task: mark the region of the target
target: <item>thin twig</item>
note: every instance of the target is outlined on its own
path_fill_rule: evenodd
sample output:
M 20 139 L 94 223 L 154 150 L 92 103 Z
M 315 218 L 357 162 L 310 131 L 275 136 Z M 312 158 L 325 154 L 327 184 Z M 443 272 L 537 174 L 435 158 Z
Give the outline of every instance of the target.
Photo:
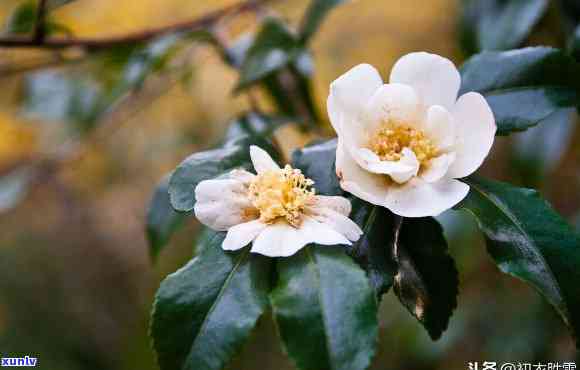
M 119 45 L 137 43 L 147 41 L 165 34 L 188 31 L 193 32 L 209 28 L 217 22 L 223 17 L 241 13 L 258 9 L 263 5 L 273 0 L 246 0 L 210 13 L 196 19 L 161 27 L 152 28 L 124 35 L 104 38 L 55 38 L 51 39 L 43 37 L 39 40 L 36 34 L 31 37 L 25 37 L 15 36 L 0 38 L 0 47 L 9 48 L 15 48 L 30 47 L 35 48 L 58 49 L 77 47 L 94 50 L 99 49 L 108 48 Z
M 399 253 L 399 243 L 400 233 L 403 221 L 403 217 L 396 215 L 394 215 L 394 228 L 393 247 L 392 245 L 393 252 L 393 256 L 394 260 L 398 263 Z
M 36 15 L 36 20 L 33 38 L 34 42 L 41 44 L 44 42 L 46 34 L 46 23 L 47 25 L 46 12 L 47 0 L 39 0 Z

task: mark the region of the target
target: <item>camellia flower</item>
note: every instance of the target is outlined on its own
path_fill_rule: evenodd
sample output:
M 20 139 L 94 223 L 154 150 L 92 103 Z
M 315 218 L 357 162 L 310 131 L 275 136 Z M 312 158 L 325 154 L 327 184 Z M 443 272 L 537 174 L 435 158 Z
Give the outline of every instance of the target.
M 358 239 L 362 233 L 359 227 L 347 217 L 351 210 L 350 202 L 343 197 L 316 195 L 313 181 L 305 177 L 300 170 L 287 165 L 283 168 L 279 167 L 265 151 L 256 146 L 252 146 L 249 151 L 257 176 L 244 170 L 233 170 L 225 177 L 200 182 L 195 190 L 196 200 L 194 211 L 200 222 L 217 231 L 228 231 L 221 247 L 225 250 L 238 250 L 253 241 L 252 252 L 272 257 L 291 256 L 310 242 L 324 245 L 349 244 Z
M 408 54 L 397 61 L 391 72 L 389 84 L 384 84 L 377 70 L 368 64 L 361 64 L 351 69 L 332 83 L 327 103 L 330 120 L 338 136 L 338 144 L 336 156 L 336 171 L 343 189 L 368 202 L 385 207 L 394 213 L 406 217 L 420 217 L 437 215 L 459 203 L 468 193 L 469 185 L 457 180 L 474 172 L 481 164 L 490 151 L 496 131 L 494 116 L 487 102 L 480 94 L 473 92 L 466 93 L 457 99 L 461 76 L 451 61 L 437 55 L 421 52 Z

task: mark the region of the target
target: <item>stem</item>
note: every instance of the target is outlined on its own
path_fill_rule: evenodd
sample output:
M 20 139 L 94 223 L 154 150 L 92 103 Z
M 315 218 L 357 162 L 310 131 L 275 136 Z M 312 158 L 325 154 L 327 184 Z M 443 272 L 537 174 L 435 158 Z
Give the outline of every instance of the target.
M 44 42 L 46 34 L 46 10 L 47 0 L 39 0 L 38 5 L 36 16 L 36 20 L 33 38 L 33 41 L 39 44 L 41 44 Z
M 161 27 L 147 29 L 140 31 L 119 36 L 104 38 L 63 38 L 45 39 L 44 17 L 46 0 L 41 0 L 39 4 L 39 11 L 36 31 L 33 37 L 27 37 L 15 36 L 0 38 L 0 47 L 8 48 L 31 47 L 35 48 L 58 49 L 77 47 L 89 49 L 93 50 L 113 47 L 118 45 L 144 42 L 165 34 L 186 31 L 197 31 L 209 28 L 226 16 L 252 11 L 273 0 L 246 0 L 207 14 L 201 17 L 196 19 Z M 43 19 L 39 23 L 41 14 Z
M 395 262 L 399 263 L 399 243 L 400 231 L 402 227 L 403 219 L 403 217 L 396 215 L 394 215 L 394 230 L 393 247 L 392 245 L 393 251 L 393 257 L 395 261 Z

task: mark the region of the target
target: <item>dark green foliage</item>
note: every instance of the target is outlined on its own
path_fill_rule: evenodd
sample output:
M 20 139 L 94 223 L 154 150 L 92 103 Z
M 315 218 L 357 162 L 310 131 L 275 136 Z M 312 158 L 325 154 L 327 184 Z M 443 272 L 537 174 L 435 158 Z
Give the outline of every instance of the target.
M 443 230 L 437 221 L 430 217 L 425 218 L 407 218 L 402 221 L 395 247 L 395 257 L 398 267 L 393 286 L 395 292 L 403 304 L 424 326 L 433 340 L 437 340 L 447 328 L 451 316 L 457 304 L 458 287 L 459 283 L 458 274 L 454 261 L 448 253 L 447 243 L 443 235 Z
M 240 70 L 240 78 L 237 89 L 242 89 L 258 81 L 287 66 L 292 62 L 303 52 L 302 47 L 297 41 L 295 37 L 283 22 L 275 18 L 269 18 L 262 23 L 262 28 L 247 51 Z
M 460 34 L 462 46 L 466 54 L 470 55 L 481 51 L 492 50 L 507 50 L 521 46 L 531 32 L 533 28 L 544 15 L 548 5 L 548 0 L 464 0 Z
M 375 291 L 378 300 L 380 300 L 383 294 L 387 293 L 393 283 L 394 277 L 397 271 L 397 267 L 392 254 L 392 248 L 394 233 L 394 217 L 392 213 L 385 208 L 370 204 L 357 198 L 353 198 L 352 203 L 352 212 L 350 217 L 360 226 L 364 233 L 357 242 L 350 246 L 348 252 L 360 266 L 365 269 L 371 285 Z
M 161 370 L 218 370 L 224 367 L 248 337 L 257 320 L 267 307 L 269 286 L 270 261 L 261 255 L 250 254 L 249 248 L 233 253 L 226 253 L 220 248 L 225 234 L 209 232 L 205 234 L 206 240 L 199 241 L 204 246 L 196 257 L 185 266 L 165 279 L 157 292 L 152 313 L 151 334 Z
M 264 114 L 255 112 L 248 112 L 248 113 L 241 115 L 231 122 L 229 125 L 226 133 L 224 139 L 226 141 L 243 136 L 269 137 L 276 129 L 290 122 L 290 118 L 279 116 L 268 116 Z
M 249 170 L 253 170 L 250 159 L 249 148 L 252 145 L 256 145 L 270 152 L 274 159 L 277 157 L 275 151 L 267 141 L 259 137 L 252 137 L 246 136 L 226 142 L 222 147 L 206 151 L 194 153 L 183 161 L 175 170 L 170 180 L 169 189 L 171 204 L 176 210 L 186 212 L 193 210 L 195 203 L 195 188 L 201 181 L 218 177 L 227 173 L 236 168 L 241 168 Z
M 487 240 L 488 251 L 503 272 L 514 276 L 532 285 L 558 311 L 576 338 L 580 330 L 580 296 L 579 292 L 580 272 L 580 238 L 566 221 L 554 211 L 550 205 L 540 197 L 537 191 L 529 189 L 515 187 L 504 183 L 469 176 L 465 181 L 472 187 L 470 193 L 460 206 L 474 215 Z
M 536 47 L 502 52 L 486 52 L 476 55 L 467 61 L 461 68 L 462 82 L 460 94 L 471 91 L 479 92 L 485 96 L 493 111 L 496 119 L 499 135 L 505 135 L 515 131 L 521 131 L 537 124 L 561 108 L 576 107 L 580 101 L 580 66 L 574 59 L 557 49 L 542 47 Z
M 16 7 L 8 19 L 4 27 L 5 31 L 9 33 L 16 34 L 25 34 L 31 32 L 34 28 L 37 16 L 36 14 L 37 10 L 36 1 L 27 1 Z
M 171 205 L 168 191 L 170 175 L 166 175 L 157 186 L 150 202 L 147 213 L 146 226 L 147 237 L 149 243 L 150 255 L 154 261 L 159 254 L 169 241 L 173 233 L 182 225 L 188 214 L 175 211 Z
M 312 0 L 304 16 L 300 29 L 300 41 L 306 44 L 319 28 L 324 19 L 333 8 L 343 3 L 345 0 Z
M 324 195 L 343 195 L 335 169 L 336 144 L 336 140 L 330 140 L 324 142 L 316 143 L 297 150 L 292 154 L 292 162 L 294 167 L 302 170 L 304 174 L 315 182 L 317 193 Z
M 365 274 L 344 252 L 343 247 L 334 247 L 314 245 L 305 248 L 292 257 L 280 259 L 277 264 L 279 275 L 278 285 L 271 295 L 271 302 L 278 327 L 287 352 L 299 369 L 306 370 L 328 369 L 337 370 L 361 370 L 367 368 L 375 351 L 378 331 L 377 316 L 377 305 Z
M 579 63 L 580 61 L 580 25 L 578 25 L 574 31 L 574 32 L 570 38 L 569 44 L 568 47 L 570 53 Z

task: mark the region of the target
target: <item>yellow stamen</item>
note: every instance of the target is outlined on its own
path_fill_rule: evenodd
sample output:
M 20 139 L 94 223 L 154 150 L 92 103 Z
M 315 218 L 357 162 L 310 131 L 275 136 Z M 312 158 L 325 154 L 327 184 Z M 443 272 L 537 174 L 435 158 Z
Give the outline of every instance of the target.
M 428 165 L 429 161 L 438 155 L 438 151 L 431 139 L 426 136 L 424 132 L 407 125 L 395 125 L 385 121 L 374 134 L 370 137 L 368 145 L 369 149 L 376 153 L 382 160 L 393 161 L 397 161 L 401 159 L 402 155 L 402 151 L 405 147 L 411 149 L 415 154 L 421 165 Z
M 311 203 L 315 195 L 315 189 L 311 188 L 314 182 L 303 175 L 299 169 L 294 169 L 287 164 L 283 169 L 277 170 L 270 170 L 257 175 L 255 179 L 250 183 L 249 190 L 249 197 L 253 204 L 260 211 L 260 221 L 267 223 L 272 223 L 277 219 L 282 217 L 286 219 L 289 224 L 295 227 L 301 226 L 303 212 L 307 204 Z

